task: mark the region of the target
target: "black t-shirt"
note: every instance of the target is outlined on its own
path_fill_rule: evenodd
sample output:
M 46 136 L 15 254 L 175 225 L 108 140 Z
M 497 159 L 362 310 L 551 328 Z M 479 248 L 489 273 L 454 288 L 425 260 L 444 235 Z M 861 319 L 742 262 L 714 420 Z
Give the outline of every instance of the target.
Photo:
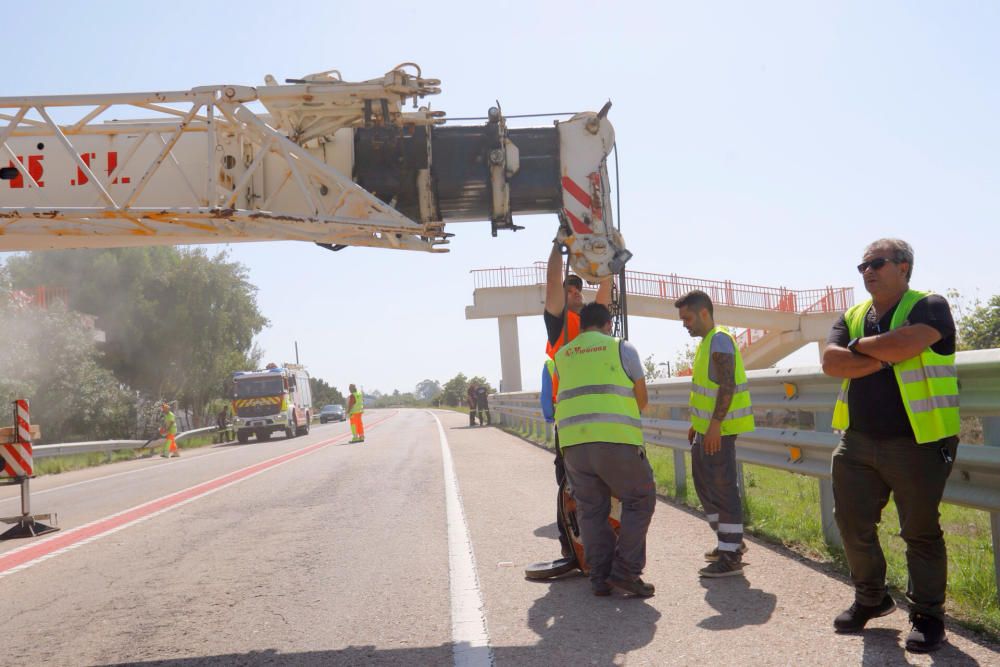
M 865 377 L 852 379 L 849 386 L 848 401 L 850 420 L 850 430 L 877 436 L 913 436 L 913 431 L 908 419 L 893 369 L 884 369 Z M 925 324 L 937 330 L 943 337 L 930 347 L 934 352 L 943 355 L 953 354 L 956 346 L 955 327 L 949 305 L 943 297 L 932 294 L 916 302 L 903 326 L 914 324 Z M 864 336 L 872 336 L 889 331 L 896 308 L 895 306 L 876 321 L 873 309 L 869 309 L 864 322 Z M 830 332 L 827 343 L 846 347 L 852 338 L 845 318 L 841 316 Z
M 475 394 L 476 398 L 477 407 L 482 408 L 488 407 L 488 398 L 489 394 L 487 388 L 483 386 L 479 386 L 476 390 Z
M 554 346 L 557 342 L 563 330 L 564 324 L 564 317 L 561 315 L 558 316 L 550 314 L 547 310 L 543 312 L 543 317 L 547 332 L 548 342 Z

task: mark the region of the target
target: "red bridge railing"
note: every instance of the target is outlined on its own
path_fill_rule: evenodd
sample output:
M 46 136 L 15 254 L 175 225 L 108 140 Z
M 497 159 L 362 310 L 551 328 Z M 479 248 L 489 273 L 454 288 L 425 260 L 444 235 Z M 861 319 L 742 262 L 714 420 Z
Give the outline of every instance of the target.
M 805 290 L 793 290 L 744 284 L 730 281 L 717 281 L 679 276 L 675 274 L 660 274 L 632 271 L 626 271 L 626 286 L 628 294 L 673 300 L 696 288 L 707 293 L 715 304 L 754 309 L 804 314 L 813 313 L 843 312 L 853 305 L 853 288 L 848 287 Z M 531 267 L 504 267 L 471 271 L 476 289 L 530 286 L 545 283 L 546 262 L 537 262 Z

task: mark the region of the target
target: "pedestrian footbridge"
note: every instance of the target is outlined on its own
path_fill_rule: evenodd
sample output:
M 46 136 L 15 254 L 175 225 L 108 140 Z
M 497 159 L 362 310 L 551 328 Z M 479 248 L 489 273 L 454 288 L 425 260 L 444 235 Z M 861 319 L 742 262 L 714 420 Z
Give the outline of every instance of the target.
M 678 320 L 678 312 L 672 303 L 690 290 L 701 289 L 713 299 L 715 319 L 718 324 L 744 329 L 737 337 L 747 369 L 758 369 L 770 366 L 808 343 L 825 340 L 830 328 L 840 314 L 853 304 L 853 288 L 847 287 L 800 290 L 685 277 L 676 275 L 626 271 L 628 316 Z M 466 319 L 497 318 L 499 330 L 503 384 L 506 391 L 518 391 L 522 388 L 517 323 L 517 317 L 542 315 L 544 309 L 546 262 L 538 262 L 528 267 L 505 267 L 472 271 L 474 279 L 473 305 L 466 307 Z

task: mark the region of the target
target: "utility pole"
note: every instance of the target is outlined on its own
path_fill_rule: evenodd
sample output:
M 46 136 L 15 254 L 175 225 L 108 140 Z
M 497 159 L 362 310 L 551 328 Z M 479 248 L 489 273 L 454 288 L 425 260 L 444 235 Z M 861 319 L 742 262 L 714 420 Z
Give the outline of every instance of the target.
M 297 341 L 294 342 L 295 349 L 295 353 L 296 365 L 300 365 L 299 358 L 299 354 Z

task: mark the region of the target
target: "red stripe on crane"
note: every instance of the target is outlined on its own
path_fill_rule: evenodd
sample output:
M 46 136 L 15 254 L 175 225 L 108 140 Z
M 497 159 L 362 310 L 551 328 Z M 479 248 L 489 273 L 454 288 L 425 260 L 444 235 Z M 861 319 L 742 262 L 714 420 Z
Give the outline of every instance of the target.
M 592 209 L 592 201 L 591 196 L 574 181 L 567 176 L 563 176 L 562 181 L 563 189 L 584 206 L 588 209 Z
M 564 213 L 569 221 L 574 232 L 580 234 L 594 234 L 593 229 L 585 224 L 571 212 L 569 210 L 564 208 Z

